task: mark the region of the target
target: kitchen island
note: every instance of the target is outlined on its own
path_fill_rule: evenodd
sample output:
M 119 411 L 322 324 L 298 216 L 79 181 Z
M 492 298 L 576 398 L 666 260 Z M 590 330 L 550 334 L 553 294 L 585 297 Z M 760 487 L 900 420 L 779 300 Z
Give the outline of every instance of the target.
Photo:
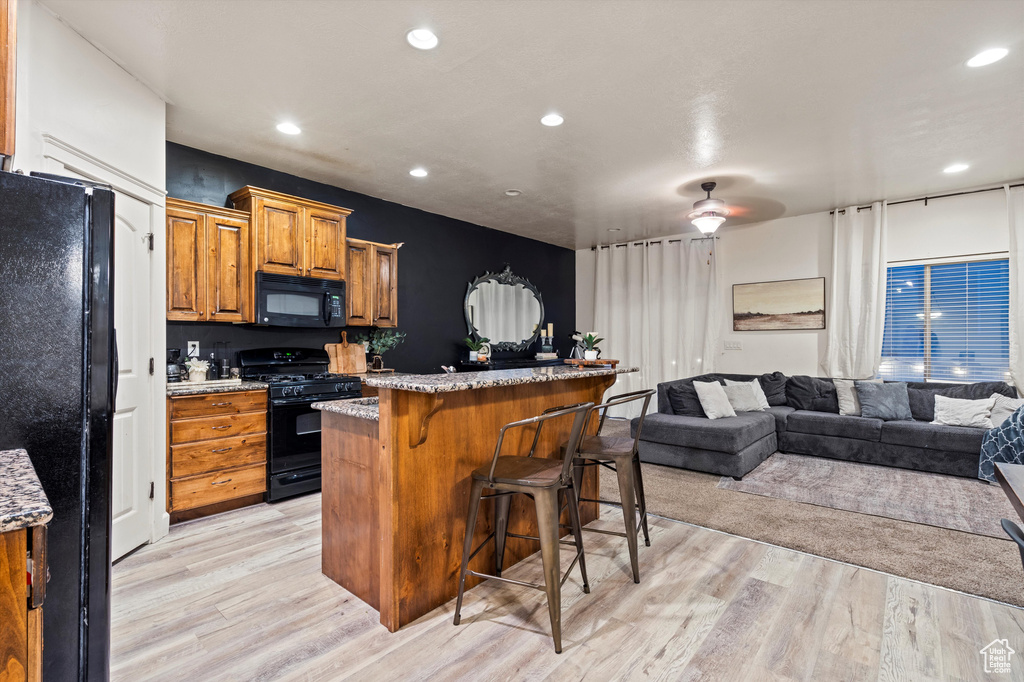
M 490 463 L 500 428 L 507 423 L 535 416 L 552 407 L 583 402 L 600 402 L 618 374 L 638 369 L 547 367 L 454 374 L 381 376 L 366 380 L 380 392 L 375 404 L 372 398 L 317 403 L 312 406 L 322 411 L 323 539 L 322 569 L 324 574 L 379 611 L 381 623 L 393 632 L 455 597 L 469 500 L 471 471 Z M 572 425 L 568 418 L 545 425 L 537 453 L 556 459 Z M 510 514 L 509 532 L 536 535 L 536 517 L 531 503 L 517 495 Z M 505 553 L 505 568 L 539 550 L 537 542 L 509 537 Z M 530 449 L 535 428 L 510 430 L 502 454 L 520 454 Z M 476 543 L 482 542 L 494 528 L 492 504 L 483 504 L 477 526 Z M 490 572 L 494 563 L 493 545 L 489 543 L 471 562 L 471 567 Z M 583 497 L 598 497 L 597 469 L 589 468 L 583 482 Z M 583 524 L 597 518 L 597 504 L 588 502 L 581 510 Z M 467 577 L 467 589 L 481 580 Z

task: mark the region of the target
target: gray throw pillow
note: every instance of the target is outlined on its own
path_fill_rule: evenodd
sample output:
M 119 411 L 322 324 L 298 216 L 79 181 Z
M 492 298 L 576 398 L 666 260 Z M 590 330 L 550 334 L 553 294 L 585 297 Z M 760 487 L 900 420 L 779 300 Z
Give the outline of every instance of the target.
M 833 379 L 836 389 L 840 415 L 849 416 L 861 416 L 861 407 L 858 398 L 855 385 L 855 380 L 843 379 Z M 883 383 L 883 379 L 872 379 L 867 381 L 873 383 Z
M 855 385 L 861 407 L 861 416 L 867 418 L 876 418 L 888 421 L 908 421 L 913 420 L 906 382 L 876 383 L 856 380 Z
M 752 383 L 744 382 L 731 382 L 727 380 L 723 389 L 735 413 L 745 412 L 762 411 L 767 408 L 766 400 L 763 407 L 764 396 L 755 378 Z M 754 386 L 757 386 L 756 393 Z

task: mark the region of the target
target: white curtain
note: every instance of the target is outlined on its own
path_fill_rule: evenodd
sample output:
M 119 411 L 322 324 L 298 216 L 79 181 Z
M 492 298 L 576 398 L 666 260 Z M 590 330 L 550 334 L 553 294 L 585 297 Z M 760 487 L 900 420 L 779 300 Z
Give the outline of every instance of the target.
M 1024 278 L 1024 187 L 1011 187 L 1005 186 L 1008 207 L 1009 241 L 1009 352 L 1011 378 L 1019 393 L 1024 396 L 1024 347 L 1021 337 L 1024 332 Z
M 884 328 L 887 263 L 887 207 L 885 202 L 874 202 L 869 210 L 858 211 L 855 205 L 835 212 L 833 218 L 833 241 L 829 304 L 827 311 L 827 348 L 821 364 L 828 377 L 855 379 L 874 378 L 879 369 Z
M 609 395 L 654 387 L 659 383 L 712 371 L 719 332 L 717 270 L 712 240 L 696 241 L 686 237 L 681 239 L 615 245 L 597 250 L 596 258 L 594 331 L 605 340 L 601 343 L 602 357 L 620 360 L 624 365 L 640 367 L 640 372 L 620 375 Z M 636 416 L 640 411 L 637 404 L 629 411 L 621 410 L 613 416 Z M 652 399 L 650 413 L 656 411 L 656 400 Z

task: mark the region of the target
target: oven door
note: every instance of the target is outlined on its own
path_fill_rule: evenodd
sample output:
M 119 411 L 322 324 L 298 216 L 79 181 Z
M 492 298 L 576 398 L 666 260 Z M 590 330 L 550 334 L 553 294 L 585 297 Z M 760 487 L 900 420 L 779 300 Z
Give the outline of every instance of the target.
M 257 272 L 256 279 L 256 324 L 270 326 L 305 327 L 323 328 L 345 326 L 345 286 L 344 282 Z
M 319 467 L 321 462 L 321 411 L 312 409 L 311 404 L 318 400 L 314 398 L 277 398 L 270 401 L 270 445 L 268 455 L 270 474 L 276 474 L 311 467 Z

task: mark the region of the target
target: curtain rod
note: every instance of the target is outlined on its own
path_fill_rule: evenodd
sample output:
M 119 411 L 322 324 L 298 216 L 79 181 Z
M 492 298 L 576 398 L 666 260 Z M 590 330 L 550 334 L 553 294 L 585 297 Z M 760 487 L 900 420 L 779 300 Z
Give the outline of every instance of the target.
M 648 245 L 666 243 L 678 243 L 684 241 L 684 238 L 680 238 L 666 239 L 662 238 L 647 240 L 643 240 L 620 243 L 604 245 L 592 246 L 589 250 L 594 251 L 600 249 L 606 249 L 614 247 L 619 248 L 627 246 Z M 708 236 L 710 237 L 693 238 L 689 241 L 695 241 L 716 240 L 720 238 L 716 236 Z
M 901 200 L 887 203 L 887 206 L 891 206 L 922 201 L 927 206 L 929 200 L 981 193 L 1005 189 L 1003 185 L 1000 186 L 952 193 Z M 871 205 L 857 207 L 856 211 L 867 210 L 871 209 Z M 1024 187 L 1024 183 L 1009 184 L 1010 188 L 1020 187 Z M 838 209 L 839 214 L 845 215 L 846 209 Z M 831 210 L 828 215 L 836 214 L 836 210 Z

